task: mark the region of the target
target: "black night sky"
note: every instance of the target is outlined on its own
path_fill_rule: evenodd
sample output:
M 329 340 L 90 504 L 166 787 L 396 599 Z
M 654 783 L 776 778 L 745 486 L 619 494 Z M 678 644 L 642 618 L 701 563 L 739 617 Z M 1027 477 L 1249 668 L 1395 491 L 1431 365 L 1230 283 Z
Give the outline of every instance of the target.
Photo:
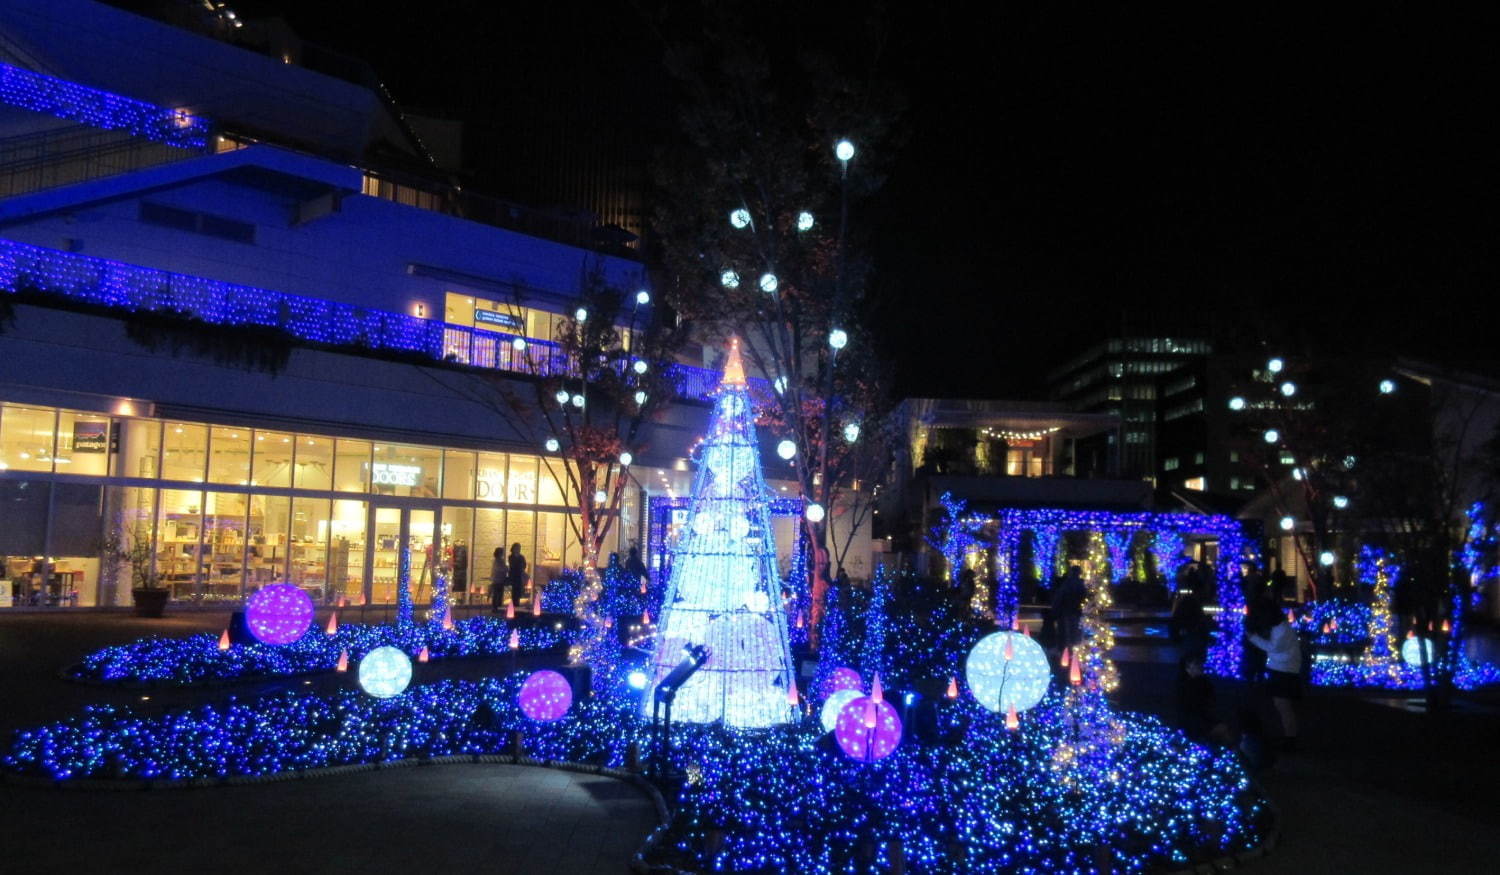
M 881 300 L 874 318 L 897 365 L 900 394 L 1040 397 L 1047 368 L 1111 332 L 1211 334 L 1225 346 L 1267 343 L 1280 349 L 1405 353 L 1473 364 L 1491 357 L 1495 263 L 1496 65 L 1487 21 L 1440 16 L 1422 4 L 1379 3 L 1332 12 L 1209 5 L 1174 9 L 910 3 L 893 6 L 892 72 L 911 91 L 910 135 L 879 206 Z M 661 51 L 634 4 L 485 4 L 430 0 L 389 16 L 350 0 L 297 3 L 236 3 L 249 16 L 278 9 L 303 37 L 370 62 L 400 103 L 525 137 L 525 108 L 579 89 L 609 89 L 634 138 L 670 137 L 673 93 L 659 65 Z M 848 33 L 849 20 L 803 3 L 771 3 L 781 34 L 804 45 L 833 46 Z M 472 155 L 477 180 L 486 173 L 484 155 Z

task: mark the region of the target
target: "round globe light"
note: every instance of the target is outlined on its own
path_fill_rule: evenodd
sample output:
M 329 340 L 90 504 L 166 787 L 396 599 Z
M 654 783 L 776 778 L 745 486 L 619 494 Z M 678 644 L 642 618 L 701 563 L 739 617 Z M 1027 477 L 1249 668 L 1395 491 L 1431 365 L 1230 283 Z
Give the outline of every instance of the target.
M 826 513 L 822 505 L 813 501 L 805 506 L 804 513 L 807 520 L 813 523 L 818 523 L 824 520 Z
M 583 307 L 580 307 L 575 310 L 574 316 L 576 321 L 580 323 L 586 322 L 589 316 L 587 309 Z
M 795 442 L 789 439 L 785 439 L 777 444 L 777 454 L 784 460 L 792 460 L 796 454 L 796 446 Z
M 1242 411 L 1246 406 L 1246 402 L 1244 398 L 1240 396 L 1235 396 L 1230 399 L 1228 403 L 1229 408 L 1234 411 Z
M 750 225 L 751 221 L 751 216 L 748 210 L 744 208 L 737 208 L 732 210 L 729 216 L 729 220 L 732 226 L 737 229 L 743 229 Z
M 1293 517 L 1289 516 L 1283 516 L 1278 523 L 1281 530 L 1289 532 L 1293 530 L 1295 526 L 1295 521 Z
M 779 286 L 779 280 L 775 274 L 767 272 L 762 275 L 759 280 L 759 285 L 762 291 L 769 294 L 776 292 Z
M 739 275 L 734 270 L 726 269 L 721 272 L 720 280 L 722 285 L 726 288 L 732 289 L 738 287 L 740 283 Z
M 844 330 L 835 328 L 829 334 L 828 341 L 831 348 L 835 350 L 841 350 L 847 346 L 848 340 L 848 335 Z
M 527 343 L 525 339 L 521 337 L 517 337 L 512 340 L 512 346 L 515 351 L 523 351 L 527 348 Z
M 571 399 L 572 405 L 576 408 L 582 408 L 585 403 L 585 397 L 581 394 L 574 394 Z
M 832 693 L 827 699 L 820 710 L 819 716 L 820 722 L 826 732 L 833 732 L 836 728 L 839 716 L 845 706 L 862 696 L 861 692 L 856 689 L 841 689 Z
M 554 396 L 556 400 L 559 404 L 567 404 L 571 395 L 564 389 L 559 389 Z
M 835 154 L 837 159 L 842 162 L 848 162 L 853 158 L 856 152 L 854 145 L 847 139 L 842 139 L 835 144 Z
M 1267 429 L 1264 433 L 1263 438 L 1266 443 L 1271 444 L 1278 442 L 1280 437 L 1279 432 L 1275 429 Z
M 883 699 L 877 700 L 870 697 L 861 697 L 846 704 L 840 712 L 834 731 L 835 738 L 843 752 L 852 759 L 864 762 L 872 762 L 889 756 L 899 744 L 902 733 L 902 723 L 894 707 Z
M 261 643 L 278 646 L 292 643 L 302 638 L 312 624 L 314 613 L 313 601 L 305 591 L 292 583 L 280 583 L 264 587 L 249 597 L 246 604 L 246 622 L 252 634 Z
M 1428 665 L 1435 663 L 1436 655 L 1433 641 L 1423 637 L 1411 637 L 1403 641 L 1401 648 L 1401 655 L 1403 662 L 1409 666 L 1419 668 L 1423 663 L 1425 651 L 1425 660 Z
M 1319 564 L 1325 567 L 1332 566 L 1336 560 L 1335 554 L 1331 551 L 1324 550 L 1319 555 Z
M 560 719 L 567 713 L 573 702 L 572 688 L 565 677 L 553 670 L 540 670 L 530 675 L 523 684 L 518 696 L 520 708 L 528 718 L 541 722 L 552 722 Z
M 1015 631 L 1004 630 L 990 634 L 977 643 L 966 658 L 965 673 L 970 689 L 978 702 L 991 711 L 1005 714 L 1013 706 L 1017 712 L 1033 708 L 1045 695 L 1051 679 L 1051 668 L 1040 644 L 1030 637 Z
M 649 367 L 648 363 L 644 360 L 638 359 L 633 363 L 632 367 L 635 373 L 639 375 L 643 375 L 648 371 Z
M 412 676 L 412 665 L 410 657 L 396 646 L 384 645 L 372 650 L 362 658 L 359 664 L 357 677 L 359 685 L 367 694 L 377 698 L 385 699 L 400 695 L 408 686 Z
M 649 679 L 645 671 L 637 669 L 630 672 L 627 676 L 627 681 L 630 687 L 637 690 L 643 690 L 647 686 Z
M 1267 364 L 1268 371 L 1272 373 L 1280 373 L 1284 367 L 1284 362 L 1280 357 L 1270 358 Z
M 810 230 L 814 227 L 815 219 L 812 213 L 808 211 L 800 211 L 797 217 L 796 227 L 799 232 L 805 232 Z
M 596 490 L 593 496 L 594 502 L 597 505 L 605 503 L 607 501 L 608 497 L 604 490 Z
M 649 304 L 651 297 L 648 291 L 644 289 L 637 291 L 635 299 L 637 304 L 643 306 Z
M 1349 499 L 1346 496 L 1340 495 L 1335 495 L 1332 500 L 1334 507 L 1338 509 L 1346 509 L 1349 503 Z
M 619 461 L 622 466 L 629 467 L 633 462 L 633 455 L 627 451 L 621 453 L 619 457 Z
M 860 425 L 856 422 L 851 422 L 844 425 L 843 433 L 845 440 L 850 443 L 856 442 L 860 435 Z
M 544 444 L 546 451 L 550 453 L 556 453 L 560 448 L 560 442 L 555 438 L 549 437 Z
M 1290 381 L 1286 381 L 1281 384 L 1280 389 L 1281 394 L 1285 397 L 1291 397 L 1295 395 L 1297 390 L 1296 384 Z
M 788 384 L 787 378 L 783 375 L 776 378 L 773 383 L 773 387 L 778 394 L 784 394 L 787 388 Z
M 1304 470 L 1300 467 L 1296 467 L 1291 471 L 1294 480 L 1300 481 L 1304 479 Z
M 1379 390 L 1381 394 L 1393 394 L 1396 390 L 1396 385 L 1394 381 L 1390 379 L 1382 379 L 1379 384 Z
M 1353 455 L 1347 455 L 1343 460 L 1343 467 L 1347 470 L 1351 470 L 1357 465 L 1357 457 Z

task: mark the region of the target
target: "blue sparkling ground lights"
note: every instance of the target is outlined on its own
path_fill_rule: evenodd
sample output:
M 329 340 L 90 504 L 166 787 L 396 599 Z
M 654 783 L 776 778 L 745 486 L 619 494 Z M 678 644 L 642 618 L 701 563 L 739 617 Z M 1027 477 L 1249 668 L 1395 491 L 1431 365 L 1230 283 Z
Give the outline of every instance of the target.
M 128 644 L 107 647 L 90 654 L 68 672 L 77 679 L 96 682 L 186 684 L 305 674 L 333 670 L 342 652 L 348 651 L 352 663 L 378 646 L 393 645 L 413 656 L 426 646 L 432 660 L 509 654 L 509 637 L 513 628 L 518 630 L 521 651 L 563 649 L 573 642 L 574 633 L 550 623 L 512 625 L 496 618 L 478 617 L 457 622 L 450 632 L 435 624 L 400 626 L 380 624 L 342 624 L 332 636 L 315 627 L 293 644 L 274 646 L 257 643 L 237 644 L 221 652 L 217 635 L 203 634 L 179 638 L 144 638 Z
M 166 108 L 9 65 L 0 62 L 0 104 L 43 113 L 100 129 L 125 131 L 136 136 L 182 148 L 202 149 L 206 147 L 211 126 L 208 120 L 180 110 Z
M 1022 717 L 1020 730 L 1005 730 L 1004 719 L 965 702 L 945 708 L 940 722 L 964 733 L 956 745 L 923 744 L 909 738 L 878 763 L 856 762 L 827 743 L 815 719 L 769 730 L 735 732 L 712 726 L 679 726 L 674 733 L 674 766 L 688 776 L 679 806 L 648 854 L 648 861 L 701 870 L 829 873 L 850 871 L 864 858 L 886 872 L 897 855 L 918 872 L 1090 871 L 1104 853 L 1120 873 L 1179 867 L 1251 848 L 1263 838 L 1272 817 L 1232 754 L 1197 746 L 1152 719 L 1106 711 L 1103 741 L 1088 742 L 1071 704 L 1056 694 Z M 477 681 L 446 681 L 419 686 L 386 701 L 349 691 L 330 696 L 292 692 L 151 716 L 112 706 L 88 708 L 81 717 L 18 733 L 2 764 L 10 771 L 59 779 L 92 778 L 175 780 L 256 775 L 420 757 L 510 753 L 511 732 L 520 731 L 525 755 L 536 758 L 624 766 L 631 741 L 645 746 L 649 724 L 630 711 L 593 700 L 577 703 L 557 722 L 531 721 L 518 706 L 523 674 Z

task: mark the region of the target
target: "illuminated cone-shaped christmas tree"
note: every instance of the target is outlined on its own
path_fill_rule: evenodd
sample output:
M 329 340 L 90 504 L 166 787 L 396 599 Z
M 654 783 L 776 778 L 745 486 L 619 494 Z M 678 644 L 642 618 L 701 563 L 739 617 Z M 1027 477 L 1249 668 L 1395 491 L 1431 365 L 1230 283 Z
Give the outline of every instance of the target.
M 722 722 L 729 727 L 760 728 L 788 722 L 793 716 L 787 693 L 793 675 L 771 525 L 768 490 L 764 481 L 743 365 L 736 340 L 731 346 L 708 431 L 699 449 L 699 464 L 690 501 L 688 523 L 675 548 L 653 656 L 653 686 L 683 660 L 685 645 L 706 645 L 711 652 L 706 664 L 679 689 L 673 707 L 673 720 L 698 723 Z M 648 695 L 644 708 L 649 716 L 652 703 Z

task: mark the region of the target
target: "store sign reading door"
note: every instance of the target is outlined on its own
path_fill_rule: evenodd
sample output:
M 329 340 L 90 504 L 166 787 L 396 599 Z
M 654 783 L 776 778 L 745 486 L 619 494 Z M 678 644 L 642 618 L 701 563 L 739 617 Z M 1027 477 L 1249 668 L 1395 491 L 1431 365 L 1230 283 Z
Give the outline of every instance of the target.
M 420 482 L 422 471 L 420 466 L 393 464 L 378 462 L 372 464 L 372 480 L 374 484 L 414 487 Z

